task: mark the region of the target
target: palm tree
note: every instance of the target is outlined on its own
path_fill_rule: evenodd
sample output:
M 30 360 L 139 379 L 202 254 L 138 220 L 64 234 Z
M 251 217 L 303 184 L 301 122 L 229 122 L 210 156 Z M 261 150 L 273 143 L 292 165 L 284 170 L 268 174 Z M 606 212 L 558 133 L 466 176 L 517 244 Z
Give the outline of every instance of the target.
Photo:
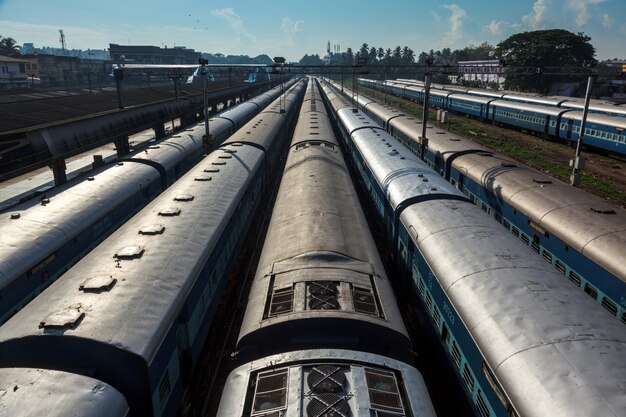
M 14 39 L 9 37 L 7 38 L 0 38 L 0 55 L 9 56 L 15 55 L 20 56 L 20 48 L 17 43 Z
M 405 63 L 409 64 L 414 63 L 415 54 L 413 50 L 407 46 L 405 46 L 402 51 L 402 61 Z
M 385 57 L 385 51 L 381 46 L 377 51 L 377 57 L 379 61 L 380 62 L 382 63 Z

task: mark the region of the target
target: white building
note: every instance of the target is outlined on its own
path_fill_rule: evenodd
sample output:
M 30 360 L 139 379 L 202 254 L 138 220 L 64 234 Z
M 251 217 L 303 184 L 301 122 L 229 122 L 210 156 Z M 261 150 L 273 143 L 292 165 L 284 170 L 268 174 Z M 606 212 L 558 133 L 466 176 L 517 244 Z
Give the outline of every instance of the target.
M 458 61 L 459 72 L 458 83 L 462 83 L 462 81 L 479 82 L 481 87 L 487 87 L 493 83 L 498 83 L 498 89 L 503 89 L 505 79 L 503 75 L 504 69 L 499 60 L 480 60 L 478 61 Z
M 4 56 L 0 56 L 0 88 L 15 88 L 28 87 L 29 83 L 28 76 L 26 69 L 26 64 L 31 64 L 24 60 Z

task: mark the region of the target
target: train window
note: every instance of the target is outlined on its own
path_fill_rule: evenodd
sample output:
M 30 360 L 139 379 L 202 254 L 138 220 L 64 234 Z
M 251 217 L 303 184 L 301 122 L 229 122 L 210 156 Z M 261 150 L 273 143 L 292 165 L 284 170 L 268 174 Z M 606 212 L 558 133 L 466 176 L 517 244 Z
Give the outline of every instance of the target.
M 42 269 L 55 259 L 57 257 L 57 253 L 56 252 L 45 258 L 45 259 L 30 270 L 30 274 L 29 276 L 36 273 Z
M 433 310 L 433 319 L 438 329 L 440 325 L 440 314 L 438 311 L 437 307 L 435 306 Z
M 429 312 L 432 308 L 432 299 L 430 295 L 430 293 L 426 292 L 426 302 Z
M 463 369 L 462 377 L 467 387 L 470 392 L 473 392 L 475 385 L 475 381 L 467 364 L 468 363 L 465 363 Z
M 555 268 L 564 275 L 565 275 L 566 271 L 566 267 L 564 263 L 557 259 L 555 263 Z
M 269 317 L 273 317 L 284 314 L 289 313 L 293 311 L 293 304 L 294 291 L 292 286 L 284 288 L 276 289 L 275 288 L 272 294 L 270 302 Z
M 512 226 L 511 231 L 514 236 L 518 237 L 520 236 L 520 232 L 518 228 L 514 226 Z
M 423 298 L 425 295 L 425 289 L 423 280 L 420 278 L 418 283 L 418 287 L 419 291 Z
M 622 315 L 621 319 L 622 323 L 626 324 L 626 312 L 623 312 Z
M 476 402 L 476 406 L 478 410 L 481 417 L 488 417 L 492 414 L 491 413 L 487 405 L 482 393 L 480 389 L 479 389 L 477 393 Z
M 161 409 L 165 407 L 168 398 L 171 391 L 171 388 L 169 374 L 169 370 L 166 371 L 159 385 L 159 397 Z
M 353 303 L 354 311 L 370 315 L 378 316 L 378 310 L 372 290 L 365 288 L 354 286 L 352 288 Z
M 256 380 L 254 397 L 251 416 L 269 415 L 268 411 L 277 411 L 286 408 L 287 402 L 288 369 L 282 367 L 282 369 L 263 372 L 259 373 Z
M 617 308 L 616 304 L 606 297 L 602 297 L 602 306 L 608 310 L 612 315 L 617 316 Z
M 533 240 L 531 246 L 532 250 L 539 254 L 540 252 L 540 246 L 539 239 L 535 236 L 534 235 Z
M 572 270 L 570 270 L 568 276 L 569 280 L 579 287 L 580 287 L 581 283 L 581 277 L 576 273 Z
M 529 245 L 530 244 L 530 240 L 528 236 L 522 233 L 521 232 L 520 239 L 527 245 Z
M 552 254 L 548 251 L 544 249 L 543 251 L 542 249 L 542 256 L 547 262 L 552 263 L 553 257 L 552 259 Z
M 503 216 L 502 221 L 502 223 L 505 228 L 510 229 L 511 226 L 509 221 L 505 218 Z
M 584 291 L 589 295 L 595 300 L 597 300 L 598 293 L 596 289 L 588 283 L 586 283 L 584 287 Z
M 460 352 L 457 346 L 455 341 L 452 341 L 451 354 L 452 357 L 457 367 L 460 367 L 460 363 L 461 357 Z

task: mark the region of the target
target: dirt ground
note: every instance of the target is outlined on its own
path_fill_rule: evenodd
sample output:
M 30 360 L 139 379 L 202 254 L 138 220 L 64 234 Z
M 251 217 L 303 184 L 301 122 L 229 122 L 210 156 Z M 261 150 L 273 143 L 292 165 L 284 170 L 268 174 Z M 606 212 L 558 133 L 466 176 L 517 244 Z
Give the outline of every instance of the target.
M 614 204 L 626 207 L 626 161 L 623 157 L 604 155 L 583 148 L 582 156 L 586 158 L 585 162 L 584 175 L 592 175 L 610 181 L 622 198 L 615 198 L 591 187 L 582 186 L 582 188 L 599 196 Z M 561 143 L 548 140 L 542 137 L 495 126 L 462 116 L 456 115 L 452 117 L 464 118 L 466 123 L 473 125 L 477 131 L 483 132 L 495 137 L 509 137 L 513 136 L 515 140 L 521 143 L 523 147 L 530 148 L 541 154 L 546 158 L 565 165 L 569 165 L 569 161 L 574 158 L 576 148 Z M 554 176 L 569 183 L 569 178 L 564 178 L 547 171 L 548 175 Z M 464 135 L 470 140 L 476 141 L 470 136 Z M 521 162 L 531 165 L 528 161 L 520 160 Z M 517 159 L 513 155 L 507 155 Z

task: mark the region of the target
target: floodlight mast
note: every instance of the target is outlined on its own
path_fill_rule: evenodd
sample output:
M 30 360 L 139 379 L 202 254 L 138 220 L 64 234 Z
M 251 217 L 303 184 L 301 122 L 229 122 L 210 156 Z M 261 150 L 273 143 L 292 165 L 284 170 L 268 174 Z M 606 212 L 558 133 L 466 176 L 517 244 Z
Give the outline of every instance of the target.
M 202 79 L 203 91 L 203 99 L 204 121 L 204 142 L 210 151 L 212 147 L 212 141 L 210 136 L 209 127 L 208 95 L 207 91 L 208 81 L 208 69 L 206 66 L 209 62 L 203 58 L 199 58 L 198 62 L 200 66 L 200 74 Z
M 284 95 L 283 71 L 279 71 L 279 79 L 281 91 L 279 98 L 279 112 L 284 114 L 285 110 L 285 106 L 284 108 L 285 103 L 283 95 Z M 274 57 L 273 60 L 275 64 L 275 66 L 279 66 L 282 68 L 287 60 L 283 57 Z

